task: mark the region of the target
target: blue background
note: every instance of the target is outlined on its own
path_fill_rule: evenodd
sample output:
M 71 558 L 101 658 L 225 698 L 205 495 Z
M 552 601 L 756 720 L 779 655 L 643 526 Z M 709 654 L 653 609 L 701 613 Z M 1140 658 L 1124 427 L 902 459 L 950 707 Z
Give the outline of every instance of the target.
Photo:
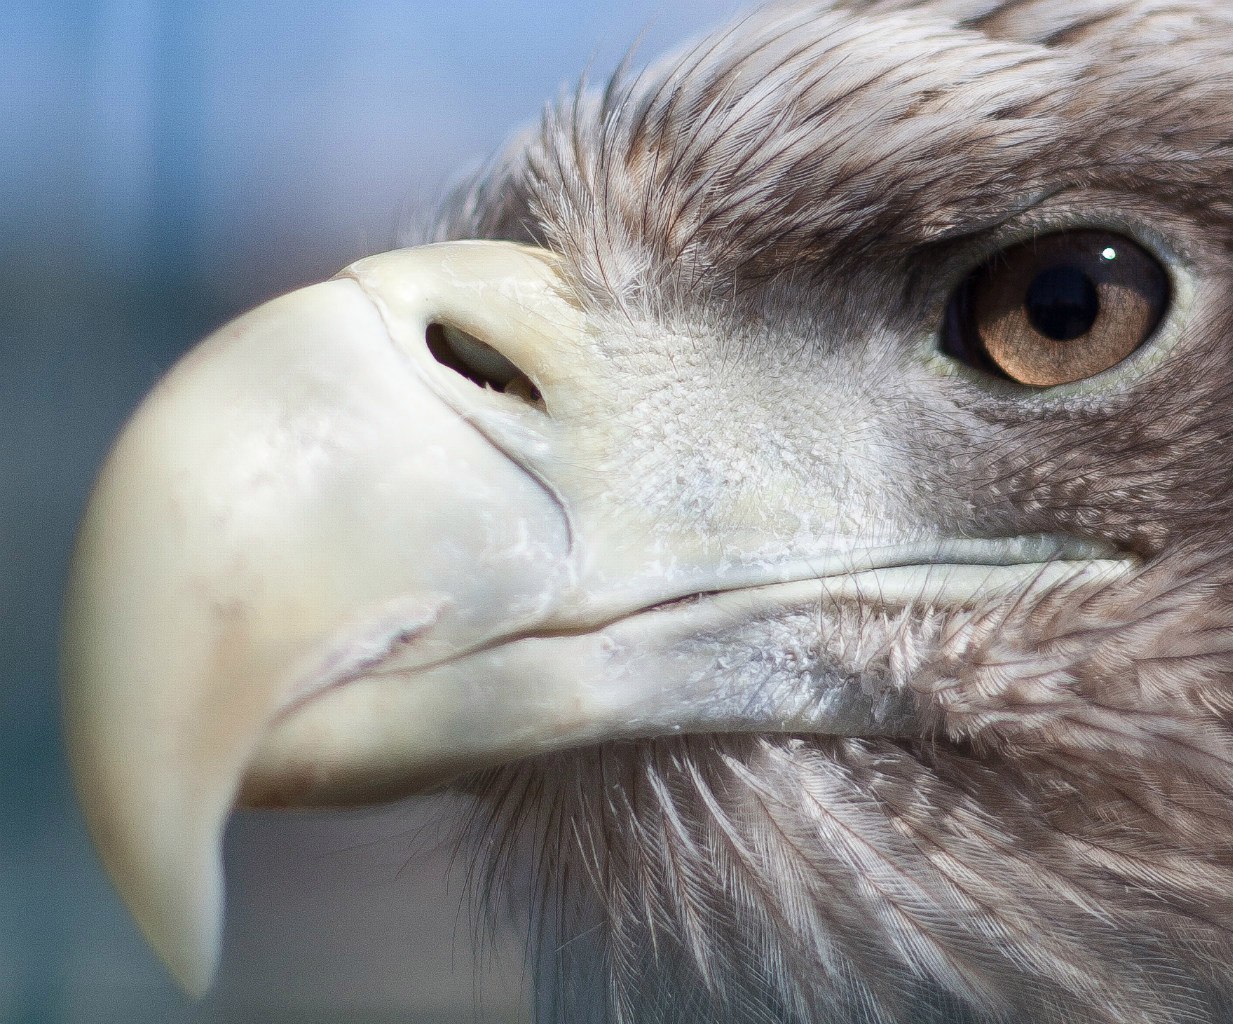
M 420 803 L 347 815 L 240 815 L 228 833 L 227 852 L 231 898 L 223 973 L 213 995 L 196 1006 L 182 999 L 144 946 L 91 853 L 68 784 L 58 730 L 55 660 L 58 607 L 73 532 L 91 477 L 123 418 L 159 374 L 201 334 L 265 297 L 330 274 L 359 255 L 389 247 L 459 173 L 485 157 L 584 69 L 602 79 L 638 35 L 642 60 L 722 19 L 736 0 L 623 0 L 615 6 L 463 0 L 433 5 L 356 0 L 338 4 L 136 1 L 87 4 L 14 4 L 0 1 L 0 718 L 0 1020 L 88 1022 L 201 1021 L 500 1021 L 526 1015 L 518 935 L 498 930 L 495 962 L 477 971 L 458 885 L 446 886 L 449 855 L 438 848 Z

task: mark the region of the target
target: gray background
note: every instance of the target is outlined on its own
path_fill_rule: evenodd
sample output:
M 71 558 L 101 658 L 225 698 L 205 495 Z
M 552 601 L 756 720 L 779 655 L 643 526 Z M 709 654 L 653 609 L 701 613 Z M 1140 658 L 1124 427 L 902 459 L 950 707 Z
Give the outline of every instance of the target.
M 468 0 L 433 5 L 356 0 L 345 3 L 133 2 L 17 5 L 0 0 L 0 735 L 0 1020 L 95 1022 L 194 1021 L 499 1021 L 526 1015 L 517 935 L 496 936 L 496 963 L 477 972 L 458 881 L 447 886 L 448 853 L 439 847 L 422 802 L 346 815 L 240 815 L 227 835 L 231 895 L 224 967 L 216 991 L 200 1005 L 182 999 L 143 945 L 90 852 L 67 780 L 58 731 L 55 662 L 58 605 L 73 530 L 93 473 L 126 412 L 173 359 L 203 333 L 267 296 L 328 275 L 358 256 L 387 247 L 459 171 L 481 159 L 586 67 L 601 78 L 639 34 L 647 58 L 734 10 L 737 0 L 622 0 L 614 7 L 549 0 L 518 4 Z

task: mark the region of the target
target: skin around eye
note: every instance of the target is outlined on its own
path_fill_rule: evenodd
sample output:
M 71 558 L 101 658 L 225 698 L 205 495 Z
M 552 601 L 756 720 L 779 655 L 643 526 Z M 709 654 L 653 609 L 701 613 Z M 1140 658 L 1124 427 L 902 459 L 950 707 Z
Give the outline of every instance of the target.
M 965 362 L 1026 385 L 1044 387 L 1081 380 L 1111 368 L 1136 350 L 1156 331 L 1169 302 L 1168 277 L 1158 261 L 1141 246 L 1122 235 L 1097 230 L 1075 230 L 1045 236 L 1001 250 L 969 276 L 949 301 L 943 333 L 943 350 Z

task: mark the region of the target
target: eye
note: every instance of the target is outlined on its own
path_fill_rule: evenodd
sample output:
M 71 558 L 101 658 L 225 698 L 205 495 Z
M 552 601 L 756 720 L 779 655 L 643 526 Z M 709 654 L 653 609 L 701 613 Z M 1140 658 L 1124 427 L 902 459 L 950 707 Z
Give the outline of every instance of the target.
M 943 328 L 942 350 L 968 364 L 1027 385 L 1044 387 L 1081 380 L 1114 366 L 1142 345 L 1154 333 L 1170 301 L 1167 273 L 1152 255 L 1125 236 L 1094 230 L 1076 230 L 1048 235 L 1002 250 L 971 274 L 949 300 Z

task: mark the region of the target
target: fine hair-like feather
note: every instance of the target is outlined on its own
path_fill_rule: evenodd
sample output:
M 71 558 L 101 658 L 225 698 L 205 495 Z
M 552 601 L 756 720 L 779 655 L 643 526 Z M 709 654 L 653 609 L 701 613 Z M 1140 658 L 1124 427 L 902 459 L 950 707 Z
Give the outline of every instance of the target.
M 1132 576 L 1097 585 L 1032 586 L 958 610 L 919 605 L 897 615 L 821 602 L 792 627 L 783 649 L 829 652 L 861 686 L 909 691 L 919 706 L 920 735 L 906 739 L 725 735 L 610 744 L 498 769 L 468 781 L 476 807 L 465 829 L 480 892 L 531 906 L 541 1020 L 654 1021 L 1216 1021 L 1233 1005 L 1233 455 L 1233 21 L 1223 0 L 855 0 L 774 5 L 754 12 L 653 67 L 565 97 L 449 201 L 435 236 L 530 240 L 556 251 L 595 322 L 610 325 L 616 357 L 634 360 L 650 331 L 681 335 L 697 360 L 757 369 L 754 401 L 801 401 L 804 368 L 897 375 L 895 422 L 880 434 L 897 474 L 888 507 L 906 522 L 921 502 L 969 536 L 1051 531 L 1095 538 L 1141 558 Z M 930 330 L 956 274 L 1009 235 L 1078 224 L 1145 233 L 1196 273 L 1185 337 L 1130 390 L 1015 404 L 966 384 L 931 393 L 886 340 Z M 645 436 L 647 466 L 674 457 L 663 438 Z M 777 657 L 763 635 L 749 642 L 749 660 Z

